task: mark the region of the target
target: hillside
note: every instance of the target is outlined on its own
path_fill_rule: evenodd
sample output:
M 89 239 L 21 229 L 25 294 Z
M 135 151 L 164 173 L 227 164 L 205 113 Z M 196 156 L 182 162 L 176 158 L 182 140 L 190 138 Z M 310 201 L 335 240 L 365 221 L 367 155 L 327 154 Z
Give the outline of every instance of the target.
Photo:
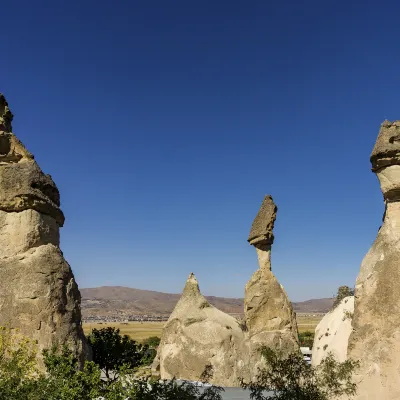
M 118 286 L 105 286 L 94 288 L 85 288 L 81 289 L 82 301 L 82 311 L 84 317 L 99 315 L 109 315 L 119 313 L 165 315 L 170 315 L 181 294 L 172 294 L 131 288 Z M 293 303 L 294 311 L 301 313 L 325 313 L 332 307 L 333 299 L 329 298 L 314 299 L 301 302 Z M 224 312 L 232 314 L 243 314 L 243 299 L 239 298 L 226 298 L 211 296 L 206 296 L 210 303 Z

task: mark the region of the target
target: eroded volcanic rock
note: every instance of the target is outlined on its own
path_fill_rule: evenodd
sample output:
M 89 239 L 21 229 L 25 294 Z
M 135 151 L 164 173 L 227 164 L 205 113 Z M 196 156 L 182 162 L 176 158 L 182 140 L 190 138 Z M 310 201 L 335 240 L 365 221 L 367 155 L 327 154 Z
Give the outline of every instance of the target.
M 245 290 L 244 308 L 248 339 L 250 343 L 251 353 L 251 364 L 258 366 L 257 361 L 259 357 L 257 350 L 261 345 L 281 350 L 285 353 L 299 350 L 296 316 L 288 297 L 282 285 L 278 281 L 271 270 L 271 248 L 274 236 L 272 232 L 277 212 L 277 208 L 271 196 L 265 196 L 264 200 L 252 226 L 248 241 L 256 248 L 259 264 L 259 268 L 253 275 L 247 284 Z
M 196 278 L 191 274 L 188 279 L 181 297 L 163 330 L 161 341 L 152 371 L 160 374 L 162 379 L 169 379 L 173 377 L 191 380 L 200 380 L 203 373 L 209 366 L 213 373 L 210 382 L 224 386 L 240 386 L 240 380 L 249 381 L 255 378 L 262 363 L 259 347 L 266 346 L 288 352 L 299 349 L 295 314 L 284 290 L 271 272 L 270 253 L 273 240 L 273 228 L 277 209 L 271 197 L 267 195 L 253 224 L 249 240 L 256 248 L 259 260 L 259 268 L 253 275 L 246 287 L 245 308 L 246 321 L 239 321 L 212 306 L 200 292 Z
M 325 357 L 330 353 L 332 353 L 337 361 L 344 362 L 347 358 L 347 350 L 349 337 L 352 331 L 352 318 L 354 310 L 354 296 L 348 296 L 343 299 L 336 307 L 324 316 L 315 329 L 315 334 L 312 352 L 312 365 L 316 366 L 320 364 Z
M 190 274 L 180 299 L 164 328 L 156 359 L 153 364 L 153 372 L 159 372 L 163 379 L 178 378 L 197 381 L 210 365 L 212 375 L 210 382 L 226 386 L 239 386 L 241 377 L 249 375 L 247 358 L 248 352 L 245 348 L 245 335 L 238 321 L 234 318 L 212 306 L 200 292 L 199 286 L 194 274 Z
M 400 121 L 390 122 L 385 120 L 381 127 L 376 144 L 371 155 L 372 170 L 376 173 L 379 180 L 385 203 L 385 210 L 383 223 L 371 248 L 362 262 L 355 289 L 355 307 L 353 321 L 353 331 L 350 336 L 348 350 L 348 357 L 360 361 L 361 366 L 356 377 L 358 384 L 357 400 L 400 399 L 400 325 L 399 321 L 400 305 L 400 165 L 400 144 L 399 140 L 400 128 Z
M 88 350 L 81 325 L 80 294 L 72 272 L 59 247 L 59 228 L 64 224 L 64 216 L 60 208 L 60 198 L 58 190 L 51 177 L 43 173 L 33 157 L 11 131 L 12 114 L 4 97 L 0 93 L 0 269 L 2 277 L 0 284 L 0 325 L 20 329 L 21 333 L 32 339 L 37 340 L 40 355 L 42 349 L 48 348 L 55 344 L 60 345 L 67 344 L 82 361 Z

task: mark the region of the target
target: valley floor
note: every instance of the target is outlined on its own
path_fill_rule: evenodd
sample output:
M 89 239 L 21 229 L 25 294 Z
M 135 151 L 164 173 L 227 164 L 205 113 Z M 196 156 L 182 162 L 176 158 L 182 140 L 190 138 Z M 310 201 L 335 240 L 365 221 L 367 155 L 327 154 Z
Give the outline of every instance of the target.
M 166 322 L 138 322 L 121 323 L 84 323 L 83 326 L 85 334 L 89 334 L 92 329 L 99 329 L 111 326 L 120 329 L 122 334 L 126 334 L 135 340 L 140 341 L 152 336 L 156 336 L 161 337 L 163 327 Z M 297 320 L 299 332 L 309 331 L 313 332 L 324 314 L 303 314 L 297 313 Z

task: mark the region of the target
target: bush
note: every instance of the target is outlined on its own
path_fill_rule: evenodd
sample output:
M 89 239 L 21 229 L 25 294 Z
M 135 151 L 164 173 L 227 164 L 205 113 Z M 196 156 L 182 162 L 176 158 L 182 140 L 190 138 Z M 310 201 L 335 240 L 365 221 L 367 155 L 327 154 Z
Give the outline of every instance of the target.
M 311 349 L 312 349 L 314 340 L 314 336 L 315 336 L 314 332 L 307 331 L 305 332 L 299 333 L 299 340 L 300 346 L 304 347 L 308 347 Z
M 119 380 L 102 381 L 100 366 L 92 362 L 85 362 L 81 371 L 79 361 L 67 347 L 59 349 L 54 348 L 43 352 L 46 374 L 40 373 L 35 363 L 36 345 L 19 334 L 0 327 L 0 400 L 92 400 L 96 399 L 113 400 L 221 400 L 222 387 L 208 387 L 203 390 L 190 383 L 179 383 L 175 380 L 153 382 L 146 380 L 134 380 L 130 374 L 132 364 L 118 366 Z M 350 396 L 355 394 L 356 386 L 351 380 L 351 376 L 358 363 L 349 360 L 343 363 L 336 362 L 330 353 L 318 368 L 308 366 L 299 352 L 284 356 L 265 347 L 262 352 L 266 367 L 260 371 L 256 381 L 242 386 L 250 389 L 252 399 L 261 400 L 329 400 L 345 395 Z M 213 373 L 211 365 L 206 367 L 203 378 L 207 380 Z M 265 390 L 272 391 L 272 394 L 265 394 Z M 115 332 L 110 336 L 115 339 Z M 128 347 L 132 351 L 131 342 Z M 139 360 L 135 355 L 134 360 Z
M 88 337 L 88 341 L 92 349 L 93 356 L 93 360 L 102 370 L 109 381 L 113 381 L 117 379 L 121 368 L 132 370 L 140 366 L 144 362 L 148 362 L 149 356 L 146 352 L 148 347 L 137 343 L 128 336 L 120 334 L 120 330 L 112 327 L 108 327 L 99 330 L 94 328 Z
M 299 353 L 293 353 L 286 356 L 269 348 L 264 348 L 260 351 L 266 364 L 265 368 L 260 370 L 256 380 L 248 384 L 242 382 L 242 387 L 250 389 L 252 399 L 261 400 L 327 400 L 337 398 L 343 395 L 352 396 L 356 393 L 356 385 L 351 381 L 353 370 L 358 367 L 358 363 L 350 360 L 340 363 L 336 361 L 330 352 L 319 367 L 313 367 L 306 364 L 303 360 L 303 356 Z M 265 391 L 270 391 L 270 394 L 266 394 Z
M 146 345 L 150 348 L 155 348 L 155 349 L 159 346 L 161 338 L 157 336 L 151 336 L 153 337 L 149 337 L 143 341 L 143 345 Z
M 338 292 L 335 298 L 332 308 L 332 310 L 336 308 L 344 298 L 350 296 L 354 296 L 354 289 L 351 288 L 347 286 L 341 286 L 338 288 Z
M 39 373 L 36 365 L 37 347 L 36 343 L 26 338 L 20 334 L 18 330 L 13 331 L 4 327 L 0 327 L 0 400 L 7 400 L 20 399 L 27 398 L 28 393 L 35 382 Z

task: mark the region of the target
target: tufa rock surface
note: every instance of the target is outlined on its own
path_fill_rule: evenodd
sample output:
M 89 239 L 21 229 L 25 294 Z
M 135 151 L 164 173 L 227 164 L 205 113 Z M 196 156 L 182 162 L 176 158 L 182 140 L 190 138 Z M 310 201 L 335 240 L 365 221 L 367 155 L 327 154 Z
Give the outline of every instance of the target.
M 353 331 L 349 338 L 348 357 L 360 361 L 361 365 L 355 380 L 358 384 L 357 400 L 400 399 L 400 325 L 398 316 L 400 312 L 400 200 L 398 194 L 400 190 L 400 173 L 398 131 L 399 133 L 400 121 L 393 122 L 385 121 L 381 127 L 376 144 L 371 155 L 372 168 L 379 180 L 385 203 L 385 210 L 383 223 L 371 248 L 362 262 L 355 289 L 355 307 L 353 321 Z
M 285 353 L 299 350 L 296 316 L 288 297 L 282 285 L 278 281 L 271 270 L 271 247 L 274 239 L 272 231 L 277 213 L 277 208 L 271 196 L 265 196 L 259 212 L 254 220 L 248 240 L 255 248 L 258 256 L 259 268 L 250 279 L 245 288 L 244 308 L 248 339 L 251 351 L 250 357 L 252 366 L 258 367 L 259 357 L 258 350 L 259 346 L 266 346 L 281 350 Z
M 180 299 L 164 328 L 156 359 L 153 364 L 153 372 L 160 374 L 162 379 L 170 379 L 174 377 L 196 381 L 200 379 L 202 374 L 208 369 L 212 376 L 210 382 L 226 386 L 239 386 L 241 376 L 248 376 L 248 361 L 245 355 L 249 352 L 245 350 L 244 333 L 238 321 L 234 318 L 212 306 L 200 292 L 198 284 L 194 274 L 190 274 Z
M 259 211 L 256 217 L 253 222 L 248 239 L 248 242 L 253 245 L 272 245 L 274 238 L 273 234 L 273 230 L 277 212 L 277 208 L 273 200 L 271 195 L 266 195 L 262 203 Z
M 156 359 L 153 365 L 153 374 L 160 374 L 162 379 L 169 379 L 173 377 L 198 381 L 205 370 L 210 369 L 213 373 L 210 382 L 224 386 L 240 386 L 241 379 L 248 381 L 255 378 L 262 363 L 259 350 L 262 345 L 288 352 L 299 349 L 295 314 L 284 290 L 271 272 L 270 255 L 273 238 L 272 230 L 276 216 L 277 209 L 270 196 L 266 196 L 252 228 L 249 241 L 255 245 L 259 261 L 259 267 L 246 286 L 245 307 L 245 321 L 239 321 L 210 305 L 200 292 L 196 278 L 191 274 L 188 279 L 182 295 L 164 328 Z
M 37 340 L 39 353 L 44 349 L 56 344 L 60 345 L 67 344 L 82 362 L 85 356 L 89 352 L 81 325 L 80 294 L 72 272 L 59 247 L 59 228 L 64 224 L 64 217 L 60 207 L 60 198 L 58 190 L 50 176 L 43 173 L 31 155 L 11 131 L 12 114 L 3 95 L 0 95 L 0 269 L 2 277 L 0 284 L 0 325 L 20 329 L 21 333 L 32 339 Z
M 336 307 L 323 317 L 317 326 L 315 332 L 315 336 L 312 351 L 312 365 L 318 366 L 330 351 L 339 362 L 344 362 L 347 358 L 347 350 L 349 338 L 352 331 L 352 317 L 354 310 L 354 296 L 349 296 L 342 299 L 342 300 Z

